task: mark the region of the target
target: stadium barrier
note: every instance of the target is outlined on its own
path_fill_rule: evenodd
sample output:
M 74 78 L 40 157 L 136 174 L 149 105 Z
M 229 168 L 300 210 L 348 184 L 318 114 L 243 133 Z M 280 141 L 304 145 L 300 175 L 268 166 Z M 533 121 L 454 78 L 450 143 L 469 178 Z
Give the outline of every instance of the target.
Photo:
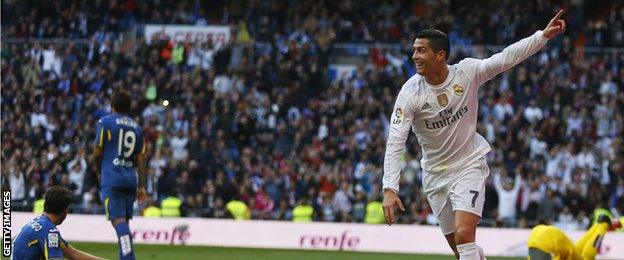
M 449 254 L 449 248 L 438 227 L 415 225 L 373 225 L 349 223 L 328 223 L 324 222 L 298 223 L 279 221 L 239 221 L 220 219 L 190 218 L 148 218 L 136 217 L 130 224 L 136 243 L 212 246 L 225 247 L 272 248 L 295 249 L 328 250 L 410 253 L 427 254 Z M 477 240 L 488 256 L 527 256 L 526 242 L 531 230 L 524 229 L 478 228 Z M 116 243 L 116 237 L 113 229 L 102 215 L 91 215 L 71 214 L 59 228 L 65 240 L 74 241 Z M 613 232 L 606 235 L 599 259 L 624 259 L 624 233 Z M 13 212 L 11 230 L 14 235 L 18 234 L 20 228 L 36 215 L 32 213 Z M 574 240 L 578 239 L 584 232 L 576 231 L 567 233 Z

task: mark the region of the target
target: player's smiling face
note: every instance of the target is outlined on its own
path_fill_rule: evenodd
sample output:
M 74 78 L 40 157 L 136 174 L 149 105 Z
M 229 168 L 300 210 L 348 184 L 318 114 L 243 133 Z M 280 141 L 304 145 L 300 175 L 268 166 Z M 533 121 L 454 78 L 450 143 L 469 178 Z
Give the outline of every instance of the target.
M 438 60 L 435 53 L 433 49 L 430 45 L 428 39 L 420 38 L 416 38 L 413 45 L 414 51 L 412 58 L 417 69 L 417 73 L 420 75 L 425 76 L 430 73 L 433 69 L 437 67 Z

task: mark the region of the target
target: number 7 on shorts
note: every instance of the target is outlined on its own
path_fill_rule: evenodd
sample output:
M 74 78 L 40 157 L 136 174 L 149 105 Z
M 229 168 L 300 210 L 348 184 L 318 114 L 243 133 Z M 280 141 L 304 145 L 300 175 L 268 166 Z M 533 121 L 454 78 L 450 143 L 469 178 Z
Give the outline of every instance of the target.
M 476 200 L 478 197 L 479 192 L 475 190 L 469 190 L 470 193 L 475 195 L 473 196 L 472 200 L 471 205 L 474 209 Z

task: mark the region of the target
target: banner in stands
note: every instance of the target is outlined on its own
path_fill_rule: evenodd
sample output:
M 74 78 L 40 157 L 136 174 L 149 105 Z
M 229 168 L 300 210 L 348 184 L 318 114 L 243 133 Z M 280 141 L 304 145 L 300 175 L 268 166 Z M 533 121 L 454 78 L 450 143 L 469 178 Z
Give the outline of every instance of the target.
M 215 45 L 216 46 L 220 46 L 228 42 L 230 38 L 230 26 L 205 26 L 183 25 L 170 25 L 146 24 L 144 29 L 145 39 L 148 44 L 155 40 L 161 40 L 168 39 L 174 42 L 184 42 L 201 43 L 205 42 L 210 38 Z
M 152 244 L 195 245 L 229 247 L 278 248 L 291 249 L 332 250 L 411 253 L 426 254 L 449 254 L 450 250 L 438 227 L 415 225 L 375 225 L 344 223 L 328 223 L 318 222 L 303 224 L 278 221 L 240 221 L 217 219 L 187 218 L 147 218 L 137 217 L 130 222 L 135 242 Z M 524 229 L 478 228 L 477 240 L 488 256 L 527 256 L 526 242 L 531 230 Z M 116 243 L 116 237 L 113 229 L 106 220 L 104 216 L 71 214 L 59 228 L 64 239 L 70 241 L 83 241 Z M 624 232 L 610 232 L 605 237 L 599 259 L 624 259 Z M 19 229 L 36 215 L 31 213 L 13 212 L 12 217 L 11 234 L 18 234 Z M 574 240 L 579 239 L 584 232 L 576 231 L 567 233 Z

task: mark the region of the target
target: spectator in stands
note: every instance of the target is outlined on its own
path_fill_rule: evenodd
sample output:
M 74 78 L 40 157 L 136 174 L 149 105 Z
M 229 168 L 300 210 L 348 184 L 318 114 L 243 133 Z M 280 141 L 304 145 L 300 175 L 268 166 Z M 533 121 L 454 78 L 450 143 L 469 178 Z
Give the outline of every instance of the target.
M 87 163 L 84 157 L 85 157 L 84 150 L 77 151 L 77 156 L 67 164 L 67 170 L 69 174 L 69 178 L 72 186 L 74 186 L 77 188 L 73 191 L 75 196 L 80 196 L 83 192 L 83 188 L 85 175 L 87 171 Z
M 12 200 L 18 202 L 24 200 L 26 196 L 25 190 L 26 184 L 25 186 L 25 181 L 24 174 L 21 169 L 17 168 L 18 167 L 15 163 L 11 163 L 13 164 L 8 166 L 9 177 L 9 181 L 10 185 L 9 186 L 12 192 L 11 197 Z
M 316 219 L 318 214 L 318 213 L 314 208 L 308 201 L 309 199 L 306 197 L 301 197 L 303 198 L 299 199 L 298 205 L 293 208 L 293 213 L 292 211 L 293 216 L 292 221 L 297 222 L 310 222 Z
M 518 171 L 515 175 L 515 181 L 512 182 L 508 175 L 507 177 L 507 173 L 504 169 L 499 173 L 495 174 L 494 179 L 494 186 L 498 195 L 498 220 L 504 223 L 505 226 L 515 226 L 516 217 L 516 212 L 518 197 L 519 192 L 522 185 L 522 178 L 520 173 Z
M 545 198 L 542 202 L 538 207 L 537 212 L 537 220 L 541 223 L 543 223 L 548 224 L 553 222 L 556 218 L 556 209 L 555 192 L 552 190 L 548 190 Z

